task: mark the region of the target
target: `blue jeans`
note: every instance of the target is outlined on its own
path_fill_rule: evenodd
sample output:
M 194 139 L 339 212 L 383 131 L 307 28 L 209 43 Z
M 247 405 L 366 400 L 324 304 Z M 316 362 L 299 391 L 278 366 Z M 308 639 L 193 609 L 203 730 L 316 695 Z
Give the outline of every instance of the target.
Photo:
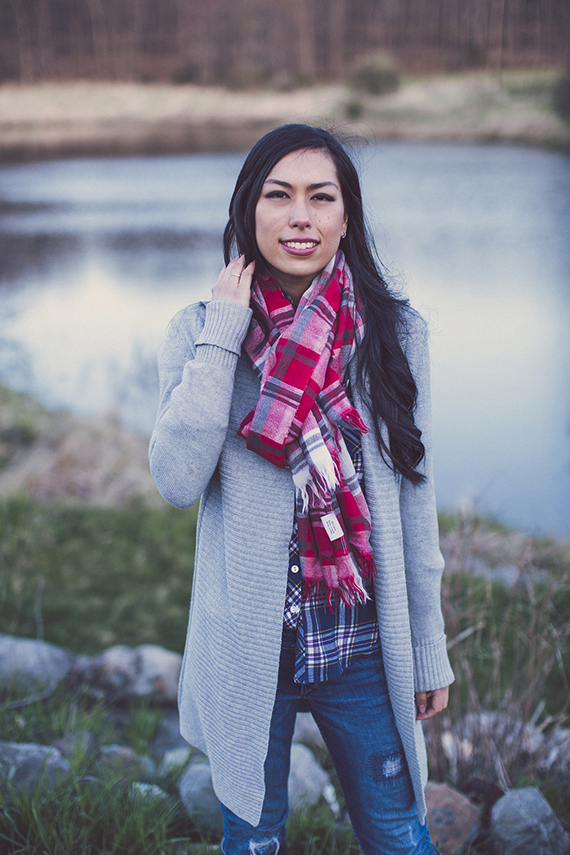
M 268 752 L 265 764 L 266 791 L 260 822 L 254 828 L 223 805 L 224 833 L 222 848 L 224 855 L 283 855 L 287 852 L 285 824 L 288 812 L 287 785 L 290 762 L 290 751 L 297 710 L 300 702 L 306 701 L 319 727 L 334 762 L 355 834 L 365 855 L 436 855 L 426 825 L 421 825 L 417 816 L 413 791 L 407 764 L 389 700 L 381 654 L 379 650 L 357 657 L 338 679 L 315 684 L 294 684 L 295 633 L 285 630 L 281 657 L 277 693 L 271 722 Z

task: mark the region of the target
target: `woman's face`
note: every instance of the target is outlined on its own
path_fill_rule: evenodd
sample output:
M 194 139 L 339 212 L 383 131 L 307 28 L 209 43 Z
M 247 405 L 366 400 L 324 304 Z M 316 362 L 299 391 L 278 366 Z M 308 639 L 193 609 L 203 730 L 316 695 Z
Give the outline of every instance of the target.
M 257 203 L 255 216 L 257 244 L 269 270 L 296 305 L 302 294 L 310 285 L 315 276 L 322 271 L 337 251 L 347 220 L 335 165 L 328 153 L 322 150 L 308 149 L 293 152 L 282 158 L 268 175 Z

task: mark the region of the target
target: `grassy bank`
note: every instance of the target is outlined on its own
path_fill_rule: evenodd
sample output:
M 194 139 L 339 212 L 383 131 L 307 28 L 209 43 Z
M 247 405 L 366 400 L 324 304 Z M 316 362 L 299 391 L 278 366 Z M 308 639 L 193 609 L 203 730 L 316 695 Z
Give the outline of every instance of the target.
M 114 644 L 156 644 L 182 652 L 192 585 L 196 508 L 184 512 L 166 505 L 147 489 L 146 442 L 110 424 L 89 423 L 65 413 L 50 413 L 30 398 L 0 388 L 0 632 L 51 641 L 78 653 L 95 654 Z M 441 545 L 447 559 L 442 598 L 455 677 L 449 711 L 426 726 L 431 779 L 450 781 L 470 794 L 475 787 L 539 785 L 560 817 L 570 825 L 569 783 L 541 772 L 538 757 L 529 755 L 523 739 L 513 738 L 521 724 L 546 735 L 543 756 L 561 727 L 568 727 L 570 667 L 570 545 L 547 539 L 536 540 L 483 518 L 441 514 Z M 18 797 L 9 811 L 0 812 L 0 852 L 29 855 L 160 853 L 167 855 L 209 851 L 189 819 L 172 803 L 133 801 L 129 781 L 111 781 L 91 787 L 87 761 L 80 748 L 72 760 L 75 779 L 46 794 Z M 89 730 L 105 742 L 117 741 L 147 755 L 162 712 L 141 704 L 107 707 L 78 690 L 70 694 L 60 689 L 43 702 L 10 708 L 11 696 L 0 697 L 0 731 L 3 739 L 49 744 L 71 731 Z M 325 803 L 308 813 L 291 816 L 289 838 L 292 855 L 356 855 L 357 848 L 347 823 L 335 824 Z M 461 750 L 455 760 L 448 748 L 456 724 L 479 718 L 484 710 L 497 714 L 494 732 L 471 733 L 458 743 Z M 159 776 L 155 782 L 174 797 L 175 777 Z M 332 771 L 330 757 L 318 758 Z M 132 474 L 124 477 L 127 458 Z M 487 855 L 485 844 L 475 851 Z
M 479 72 L 405 79 L 398 92 L 383 96 L 357 95 L 342 85 L 309 87 L 288 92 L 266 90 L 234 92 L 217 87 L 207 87 L 82 81 L 28 85 L 3 84 L 0 88 L 0 157 L 5 160 L 77 155 L 149 153 L 247 149 L 264 131 L 289 121 L 329 124 L 371 139 L 413 139 L 511 142 L 570 149 L 570 125 L 562 121 L 552 110 L 551 92 L 560 70 L 534 71 Z
M 560 817 L 570 823 L 567 785 L 541 777 L 519 741 L 503 728 L 482 737 L 473 754 L 453 769 L 443 743 L 450 727 L 471 713 L 478 715 L 484 710 L 499 711 L 505 722 L 523 721 L 551 733 L 567 722 L 570 669 L 570 555 L 566 545 L 547 540 L 536 543 L 487 521 L 442 516 L 442 540 L 450 568 L 444 577 L 443 598 L 451 657 L 457 679 L 452 692 L 449 712 L 426 727 L 432 779 L 450 780 L 468 791 L 474 780 L 495 780 L 498 756 L 509 786 L 540 785 Z M 155 643 L 181 652 L 184 640 L 191 587 L 196 512 L 140 506 L 116 509 L 58 503 L 50 505 L 14 497 L 0 502 L 0 631 L 30 637 L 39 636 L 78 652 L 94 653 L 111 644 Z M 133 803 L 128 781 L 110 782 L 95 790 L 82 784 L 82 752 L 71 762 L 77 772 L 75 783 L 63 785 L 47 799 L 39 794 L 20 798 L 10 812 L 0 817 L 0 837 L 5 834 L 5 852 L 37 853 L 110 852 L 180 853 L 208 851 L 190 820 L 168 804 Z M 0 728 L 4 739 L 50 743 L 70 730 L 88 729 L 107 741 L 119 741 L 147 754 L 161 711 L 137 703 L 122 709 L 104 708 L 79 692 L 70 697 L 59 691 L 46 701 L 20 709 L 8 709 L 6 696 L 0 706 Z M 335 826 L 325 803 L 309 814 L 291 816 L 290 842 L 292 855 L 354 855 L 358 851 L 348 826 Z M 518 552 L 522 580 L 512 587 L 464 571 L 473 555 L 495 556 L 497 564 Z M 175 780 L 162 777 L 155 782 L 174 795 Z

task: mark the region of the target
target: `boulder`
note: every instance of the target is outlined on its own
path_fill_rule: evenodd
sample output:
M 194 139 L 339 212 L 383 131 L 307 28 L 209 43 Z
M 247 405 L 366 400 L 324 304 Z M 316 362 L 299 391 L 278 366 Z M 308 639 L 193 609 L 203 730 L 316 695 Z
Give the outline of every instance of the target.
M 130 688 L 130 694 L 134 697 L 152 696 L 164 702 L 177 703 L 177 698 L 179 677 L 182 661 L 181 655 L 156 645 L 141 645 L 135 649 L 137 657 L 137 676 Z
M 171 797 L 157 785 L 137 781 L 132 783 L 129 792 L 130 796 L 133 801 L 138 800 L 146 802 L 152 802 L 157 801 L 163 804 L 167 804 L 171 803 Z
M 179 791 L 181 799 L 188 813 L 199 830 L 223 835 L 223 820 L 218 800 L 213 789 L 210 766 L 202 754 L 198 759 L 192 762 L 179 779 Z M 338 813 L 338 806 L 332 785 L 328 775 L 317 762 L 309 749 L 301 744 L 293 744 L 291 751 L 291 766 L 288 784 L 289 807 L 293 810 L 314 805 L 323 795 L 334 813 Z
M 124 780 L 139 780 L 153 776 L 155 769 L 154 764 L 150 758 L 138 755 L 134 750 L 127 746 L 114 744 L 105 746 L 98 753 L 95 764 L 96 772 L 105 777 L 117 777 Z
M 180 778 L 178 786 L 180 797 L 188 814 L 199 831 L 207 833 L 215 833 L 221 837 L 223 833 L 223 819 L 219 801 L 213 789 L 210 764 L 205 760 L 201 759 L 189 766 Z
M 293 737 L 293 743 L 302 743 L 308 745 L 313 745 L 319 748 L 326 748 L 323 738 L 311 712 L 297 712 L 294 734 Z
M 71 672 L 76 656 L 62 648 L 42 641 L 5 635 L 0 635 L 0 689 L 4 691 L 12 688 L 20 693 L 25 692 L 45 691 L 47 689 L 53 689 Z
M 165 777 L 179 771 L 185 767 L 193 757 L 193 750 L 190 746 L 186 745 L 186 747 L 176 748 L 166 752 L 163 757 L 158 769 L 158 773 L 159 777 Z
M 566 779 L 570 778 L 570 729 L 559 727 L 548 737 L 547 746 L 547 753 L 541 764 L 541 768 L 546 771 L 554 773 L 559 778 Z
M 318 763 L 309 748 L 302 744 L 294 743 L 291 749 L 291 765 L 288 783 L 288 791 L 289 805 L 292 810 L 313 805 L 319 800 L 330 781 L 329 776 Z
M 97 737 L 90 731 L 86 730 L 77 730 L 68 732 L 60 739 L 53 743 L 53 747 L 60 751 L 63 756 L 67 759 L 91 757 L 96 754 L 99 745 Z
M 99 656 L 89 660 L 82 658 L 74 672 L 75 681 L 85 682 L 96 688 L 103 690 L 106 695 L 114 700 L 145 697 L 151 697 L 155 700 L 165 703 L 176 703 L 178 682 L 182 659 L 180 655 L 156 645 L 141 645 L 135 649 L 122 645 L 116 645 L 106 650 Z
M 180 734 L 179 715 L 177 711 L 166 709 L 163 714 L 155 732 L 152 742 L 151 750 L 152 756 L 156 759 L 162 758 L 167 752 L 172 750 L 188 748 L 188 744 Z
M 491 835 L 496 851 L 504 855 L 568 855 L 570 848 L 570 839 L 547 801 L 537 788 L 524 788 L 519 790 L 512 790 L 499 799 L 492 808 L 491 823 Z
M 51 787 L 64 779 L 71 771 L 70 764 L 65 760 L 57 749 L 53 747 L 29 743 L 0 742 L 0 788 L 9 795 L 10 787 L 30 794 L 37 786 L 40 792 L 48 791 Z
M 444 784 L 432 782 L 428 782 L 425 792 L 427 807 L 427 822 L 433 844 L 442 855 L 451 855 L 474 840 L 478 829 L 480 816 L 480 809 L 469 801 L 464 795 Z

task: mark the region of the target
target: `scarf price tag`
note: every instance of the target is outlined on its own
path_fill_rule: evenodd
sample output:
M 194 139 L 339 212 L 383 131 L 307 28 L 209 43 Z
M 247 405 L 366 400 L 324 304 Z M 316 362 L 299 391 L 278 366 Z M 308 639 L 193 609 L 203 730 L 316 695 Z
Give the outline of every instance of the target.
M 330 540 L 333 541 L 337 540 L 343 537 L 344 532 L 335 514 L 332 512 L 320 518 Z

